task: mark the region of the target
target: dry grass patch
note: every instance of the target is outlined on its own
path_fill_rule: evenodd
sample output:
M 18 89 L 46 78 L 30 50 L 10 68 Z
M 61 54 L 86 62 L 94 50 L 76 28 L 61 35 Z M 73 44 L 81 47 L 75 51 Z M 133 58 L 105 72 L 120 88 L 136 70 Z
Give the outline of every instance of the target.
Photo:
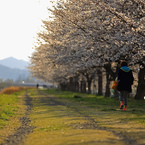
M 17 86 L 19 87 L 15 86 L 10 86 L 12 87 L 4 88 L 0 93 L 1 94 L 11 94 L 25 90 L 26 90 L 34 87 L 21 87 Z

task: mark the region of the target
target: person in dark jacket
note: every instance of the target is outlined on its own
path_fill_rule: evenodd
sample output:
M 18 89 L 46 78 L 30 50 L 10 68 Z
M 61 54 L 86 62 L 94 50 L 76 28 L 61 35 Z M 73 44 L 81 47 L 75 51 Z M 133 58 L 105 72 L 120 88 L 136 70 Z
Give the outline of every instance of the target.
M 132 72 L 132 70 L 129 70 L 131 69 L 127 66 L 127 62 L 126 61 L 122 61 L 121 66 L 120 70 L 119 68 L 118 77 L 118 83 L 119 81 L 118 86 L 118 90 L 120 93 L 120 109 L 124 109 L 122 110 L 126 111 L 128 98 L 130 92 L 132 92 L 131 86 L 132 86 L 134 79 Z M 123 102 L 124 100 L 124 104 Z M 125 104 L 125 108 L 124 106 Z

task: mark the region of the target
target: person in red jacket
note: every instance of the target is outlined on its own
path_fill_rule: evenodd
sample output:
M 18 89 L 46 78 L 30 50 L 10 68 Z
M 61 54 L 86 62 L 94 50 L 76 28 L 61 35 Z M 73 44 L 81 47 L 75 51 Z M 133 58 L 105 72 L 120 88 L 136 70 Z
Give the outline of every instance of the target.
M 120 70 L 119 68 L 118 77 L 118 83 L 119 81 L 118 86 L 118 90 L 120 93 L 120 97 L 119 95 L 120 99 L 120 109 L 124 109 L 122 110 L 126 111 L 128 99 L 129 93 L 132 92 L 132 87 L 131 89 L 134 79 L 132 72 L 132 70 L 129 70 L 131 69 L 127 66 L 127 62 L 126 61 L 122 61 L 121 66 Z M 125 108 L 124 106 L 125 104 Z

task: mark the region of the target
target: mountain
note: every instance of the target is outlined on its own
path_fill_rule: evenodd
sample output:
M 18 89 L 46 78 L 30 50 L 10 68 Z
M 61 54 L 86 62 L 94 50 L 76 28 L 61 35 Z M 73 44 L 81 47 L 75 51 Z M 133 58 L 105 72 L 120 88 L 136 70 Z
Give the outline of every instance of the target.
M 0 65 L 1 65 L 14 69 L 14 68 L 24 70 L 26 70 L 28 66 L 28 62 L 27 62 L 23 60 L 19 60 L 13 57 L 8 57 L 8 58 L 0 60 Z
M 0 79 L 4 80 L 11 79 L 15 81 L 18 80 L 23 80 L 29 77 L 30 74 L 29 74 L 28 70 L 15 69 L 17 68 L 13 69 L 2 65 L 0 65 Z
M 8 57 L 8 58 L 1 60 L 0 61 L 0 79 L 5 80 L 9 79 L 13 79 L 14 81 L 19 80 L 24 80 L 28 78 L 29 78 L 30 74 L 27 68 L 28 66 L 28 62 L 27 62 L 23 60 L 19 60 L 15 58 L 11 57 Z

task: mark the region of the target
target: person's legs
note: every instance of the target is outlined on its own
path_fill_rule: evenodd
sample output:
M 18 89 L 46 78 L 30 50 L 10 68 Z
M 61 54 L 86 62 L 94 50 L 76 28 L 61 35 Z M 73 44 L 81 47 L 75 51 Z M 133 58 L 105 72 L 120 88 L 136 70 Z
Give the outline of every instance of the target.
M 124 103 L 125 107 L 126 108 L 122 109 L 126 111 L 128 99 L 129 93 L 128 91 L 124 91 Z
M 123 109 L 123 105 L 124 107 L 123 103 L 124 93 L 124 91 L 120 91 L 120 97 L 119 95 L 120 105 L 120 109 Z

